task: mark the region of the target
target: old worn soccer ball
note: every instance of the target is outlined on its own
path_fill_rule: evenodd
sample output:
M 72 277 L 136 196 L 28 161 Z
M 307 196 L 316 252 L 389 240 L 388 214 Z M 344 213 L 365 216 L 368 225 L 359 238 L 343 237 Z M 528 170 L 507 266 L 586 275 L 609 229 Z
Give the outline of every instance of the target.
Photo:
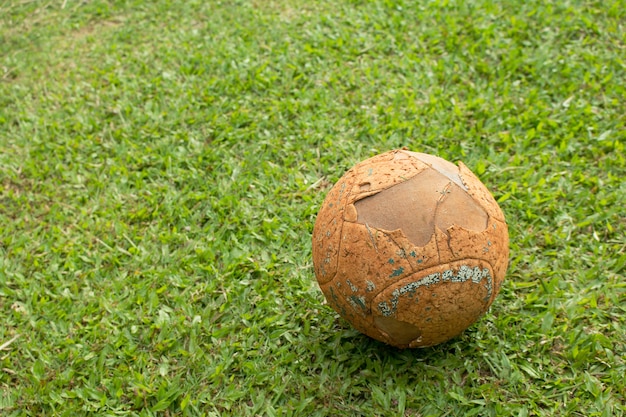
M 509 257 L 508 230 L 503 213 L 492 195 L 476 176 L 461 162 L 456 165 L 436 156 L 404 150 L 393 150 L 368 159 L 351 168 L 329 191 L 318 214 L 313 231 L 313 261 L 316 278 L 329 304 L 359 331 L 375 339 L 400 348 L 433 346 L 457 336 L 484 314 L 498 293 L 505 276 Z

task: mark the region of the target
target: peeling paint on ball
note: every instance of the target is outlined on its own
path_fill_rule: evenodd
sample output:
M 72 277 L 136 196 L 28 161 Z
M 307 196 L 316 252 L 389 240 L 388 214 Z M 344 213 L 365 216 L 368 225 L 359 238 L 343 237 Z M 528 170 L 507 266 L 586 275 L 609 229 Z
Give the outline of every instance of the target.
M 316 278 L 330 305 L 357 329 L 370 337 L 401 348 L 432 346 L 449 340 L 462 332 L 486 312 L 498 293 L 507 269 L 509 252 L 507 227 L 503 213 L 490 192 L 462 162 L 456 165 L 436 156 L 404 150 L 393 150 L 361 162 L 348 171 L 328 193 L 317 217 L 313 232 L 313 261 Z

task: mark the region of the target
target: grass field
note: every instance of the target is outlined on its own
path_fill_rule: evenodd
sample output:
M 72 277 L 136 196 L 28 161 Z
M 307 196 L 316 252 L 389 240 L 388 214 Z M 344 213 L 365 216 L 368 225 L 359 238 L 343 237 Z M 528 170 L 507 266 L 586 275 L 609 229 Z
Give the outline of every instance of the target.
M 0 415 L 5 416 L 618 416 L 626 415 L 626 6 L 623 1 L 410 1 L 406 0 L 42 1 L 0 1 Z M 310 238 L 316 214 L 328 188 L 352 165 L 377 153 L 403 146 L 467 164 L 493 192 L 508 219 L 512 257 L 505 285 L 488 314 L 459 337 L 434 348 L 398 351 L 358 334 L 325 303 L 313 276 Z

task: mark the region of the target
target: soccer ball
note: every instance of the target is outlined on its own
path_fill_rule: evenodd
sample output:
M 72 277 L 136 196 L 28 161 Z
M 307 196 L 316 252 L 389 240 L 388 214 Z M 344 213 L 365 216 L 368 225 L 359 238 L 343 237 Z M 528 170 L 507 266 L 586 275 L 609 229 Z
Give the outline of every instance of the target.
M 457 336 L 484 314 L 498 294 L 506 272 L 509 253 L 507 225 L 502 211 L 489 191 L 461 161 L 457 166 L 439 157 L 402 149 L 386 152 L 361 162 L 348 171 L 329 191 L 318 214 L 313 231 L 313 261 L 316 278 L 329 304 L 359 331 L 375 339 L 400 348 L 433 346 Z

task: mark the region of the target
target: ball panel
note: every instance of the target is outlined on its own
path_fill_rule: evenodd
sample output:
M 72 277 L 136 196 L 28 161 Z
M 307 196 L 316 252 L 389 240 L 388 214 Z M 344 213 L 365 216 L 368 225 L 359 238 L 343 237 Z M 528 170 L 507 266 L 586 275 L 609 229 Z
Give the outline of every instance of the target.
M 341 236 L 341 229 L 343 225 L 343 213 L 345 208 L 348 195 L 346 191 L 347 181 L 342 179 L 330 189 L 326 197 L 319 212 L 314 226 L 312 251 L 315 274 L 318 280 L 322 283 L 330 281 L 334 277 L 336 270 L 337 257 Z
M 489 249 L 488 255 L 483 258 L 489 260 L 494 270 L 494 283 L 495 291 L 494 298 L 498 293 L 503 282 L 508 268 L 509 252 L 509 238 L 507 224 L 504 222 L 499 220 L 493 219 L 493 223 L 489 227 L 493 229 L 494 239 Z
M 379 337 L 378 339 L 392 345 L 399 347 L 408 347 L 410 344 L 422 339 L 422 330 L 413 324 L 398 320 L 392 317 L 374 316 L 374 325 L 379 331 L 382 339 Z
M 420 271 L 387 287 L 372 300 L 372 314 L 378 317 L 391 318 L 385 322 L 394 324 L 393 320 L 409 324 L 420 331 L 419 337 L 405 344 L 395 340 L 393 344 L 403 347 L 426 347 L 443 342 L 459 334 L 475 321 L 487 310 L 493 296 L 493 273 L 488 263 L 478 260 L 466 259 Z M 374 319 L 380 330 L 393 338 L 393 329 L 382 327 L 380 319 Z
M 404 254 L 390 235 L 379 230 L 356 223 L 345 222 L 339 258 L 337 268 L 337 279 L 359 278 L 363 288 L 369 288 L 368 293 L 376 293 L 391 280 L 399 279 L 413 272 L 409 262 Z
M 363 321 L 362 318 L 371 315 L 371 299 L 391 282 L 414 273 L 409 262 L 391 237 L 375 229 L 369 229 L 364 225 L 346 222 L 343 227 L 342 236 L 337 265 L 336 273 L 331 281 L 321 284 L 321 288 L 327 298 L 335 308 L 342 316 L 350 321 Z
M 440 195 L 437 201 L 437 209 L 435 215 L 435 220 L 437 227 L 441 230 L 446 231 L 453 226 L 458 226 L 474 232 L 481 232 L 486 229 L 488 218 L 486 211 L 461 187 L 452 183 L 447 183 L 439 193 Z
M 418 152 L 404 151 L 409 155 L 428 165 L 433 169 L 445 176 L 460 187 L 465 188 L 465 186 L 459 174 L 459 167 L 456 165 L 442 158 L 432 155 Z
M 462 179 L 467 188 L 468 193 L 483 207 L 489 216 L 501 221 L 505 223 L 504 215 L 497 202 L 487 188 L 474 174 L 466 165 L 459 161 L 459 171 Z
M 461 259 L 479 259 L 483 260 L 489 264 L 493 271 L 493 276 L 499 287 L 500 283 L 504 278 L 508 261 L 508 234 L 504 225 L 496 219 L 490 218 L 486 229 L 482 233 L 477 233 L 459 226 L 451 226 L 446 233 L 440 233 L 436 235 L 439 257 L 441 263 L 452 262 Z M 492 295 L 494 299 L 497 292 Z

